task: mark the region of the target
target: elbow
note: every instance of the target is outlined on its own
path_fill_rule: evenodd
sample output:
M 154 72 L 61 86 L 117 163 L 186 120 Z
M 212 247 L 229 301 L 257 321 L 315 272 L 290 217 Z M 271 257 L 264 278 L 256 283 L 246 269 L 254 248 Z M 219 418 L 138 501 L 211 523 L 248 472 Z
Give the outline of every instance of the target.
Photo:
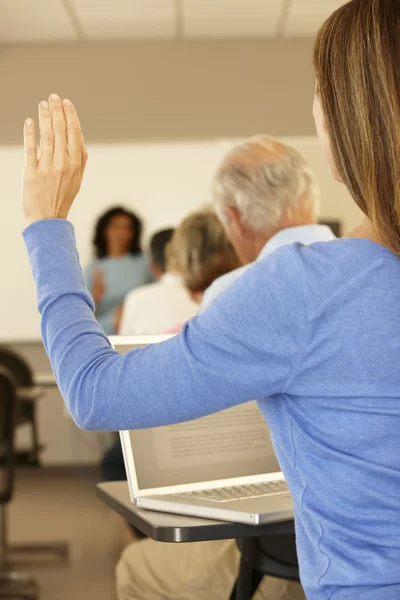
M 63 386 L 61 389 L 65 402 L 67 408 L 74 422 L 78 428 L 84 431 L 95 431 L 104 430 L 103 424 L 104 418 L 104 405 L 95 381 L 93 381 L 93 377 L 88 377 L 88 369 L 78 370 L 75 376 L 68 380 L 67 378 L 61 382 Z
M 79 429 L 83 431 L 97 431 L 101 429 L 90 415 L 84 415 L 71 412 L 72 419 Z
M 103 429 L 100 422 L 98 411 L 94 409 L 95 403 L 85 401 L 81 394 L 76 393 L 65 397 L 66 404 L 72 418 L 78 428 L 84 431 L 94 431 Z
M 84 431 L 114 431 L 118 429 L 115 419 L 110 415 L 106 416 L 95 402 L 89 402 L 82 401 L 82 396 L 77 396 L 77 397 L 66 402 L 69 411 L 74 422 L 78 428 Z

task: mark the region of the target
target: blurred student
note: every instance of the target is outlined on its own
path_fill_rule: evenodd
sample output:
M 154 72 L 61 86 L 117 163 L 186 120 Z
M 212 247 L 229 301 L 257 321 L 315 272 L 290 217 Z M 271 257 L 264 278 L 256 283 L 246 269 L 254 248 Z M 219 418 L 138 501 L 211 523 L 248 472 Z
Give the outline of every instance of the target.
M 150 243 L 151 265 L 151 270 L 157 281 L 151 284 L 142 286 L 130 292 L 125 299 L 119 331 L 120 335 L 147 335 L 164 333 L 178 323 L 187 322 L 197 312 L 197 306 L 191 298 L 182 283 L 181 278 L 177 272 L 167 269 L 166 264 L 166 249 L 174 233 L 174 229 L 166 229 L 156 233 L 152 238 Z
M 153 280 L 148 265 L 147 257 L 141 251 L 141 240 L 142 224 L 138 216 L 122 207 L 114 207 L 100 217 L 95 228 L 94 243 L 96 259 L 85 268 L 85 278 L 87 286 L 94 300 L 96 308 L 96 318 L 107 335 L 117 334 L 121 310 L 125 297 L 133 288 L 140 286 Z
M 332 241 L 335 237 L 331 229 L 325 225 L 318 225 L 319 192 L 312 169 L 298 151 L 270 136 L 260 134 L 236 146 L 225 156 L 214 177 L 213 186 L 213 204 L 229 239 L 243 263 L 242 267 L 217 279 L 207 290 L 202 303 L 202 311 L 218 296 L 240 277 L 254 262 L 263 260 L 280 247 L 294 243 L 309 245 L 315 242 Z
M 175 232 L 167 249 L 167 260 L 168 270 L 173 273 L 178 274 L 181 282 L 198 311 L 198 305 L 202 302 L 204 292 L 212 283 L 216 279 L 238 268 L 240 264 L 237 254 L 226 236 L 224 229 L 212 208 L 208 208 L 193 213 L 183 220 Z M 176 319 L 174 326 L 167 330 L 168 333 L 178 333 L 185 321 L 184 319 Z

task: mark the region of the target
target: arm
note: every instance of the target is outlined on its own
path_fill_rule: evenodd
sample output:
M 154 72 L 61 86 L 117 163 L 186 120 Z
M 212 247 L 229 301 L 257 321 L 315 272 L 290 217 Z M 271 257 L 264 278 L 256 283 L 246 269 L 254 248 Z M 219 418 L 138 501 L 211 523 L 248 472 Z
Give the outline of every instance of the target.
M 273 257 L 254 266 L 233 286 L 218 298 L 204 314 L 185 325 L 180 335 L 164 343 L 137 350 L 122 357 L 113 351 L 106 336 L 94 318 L 93 300 L 87 290 L 79 263 L 72 225 L 65 220 L 80 187 L 87 157 L 76 112 L 71 103 L 52 95 L 50 103 L 41 103 L 39 118 L 41 137 L 41 155 L 37 156 L 34 126 L 30 118 L 25 124 L 25 166 L 22 201 L 27 228 L 24 235 L 38 291 L 38 303 L 42 318 L 42 336 L 61 391 L 72 415 L 80 427 L 91 429 L 116 429 L 148 427 L 193 419 L 256 398 L 284 392 L 295 375 L 306 339 L 305 305 L 293 249 L 284 248 Z
M 94 318 L 92 300 L 86 289 L 79 263 L 71 224 L 61 220 L 41 221 L 29 227 L 24 234 L 38 290 L 39 309 L 42 315 L 42 336 L 61 390 L 72 416 L 79 426 L 88 429 L 131 429 L 161 425 L 194 419 L 247 401 L 285 391 L 296 369 L 304 338 L 304 306 L 297 272 L 289 250 L 285 248 L 267 261 L 262 261 L 253 267 L 202 315 L 185 325 L 181 334 L 166 342 L 135 351 L 123 356 L 114 353 L 107 338 Z

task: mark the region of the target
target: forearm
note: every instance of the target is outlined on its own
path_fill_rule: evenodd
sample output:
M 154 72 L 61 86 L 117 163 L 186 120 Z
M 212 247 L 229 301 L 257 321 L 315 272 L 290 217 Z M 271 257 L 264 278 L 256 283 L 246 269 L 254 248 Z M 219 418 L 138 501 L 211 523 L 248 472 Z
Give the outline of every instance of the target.
M 196 372 L 195 364 L 197 359 L 188 339 L 188 333 L 158 348 L 146 348 L 122 357 L 114 352 L 101 328 L 95 320 L 93 301 L 86 288 L 75 245 L 73 229 L 69 223 L 60 220 L 38 222 L 26 230 L 24 234 L 38 290 L 38 304 L 42 319 L 42 336 L 61 392 L 74 419 L 80 427 L 88 429 L 111 429 L 138 428 L 166 424 L 195 418 L 227 407 L 236 402 L 222 394 L 219 398 L 210 394 L 207 382 L 218 376 L 218 372 L 210 373 L 199 382 L 200 369 Z

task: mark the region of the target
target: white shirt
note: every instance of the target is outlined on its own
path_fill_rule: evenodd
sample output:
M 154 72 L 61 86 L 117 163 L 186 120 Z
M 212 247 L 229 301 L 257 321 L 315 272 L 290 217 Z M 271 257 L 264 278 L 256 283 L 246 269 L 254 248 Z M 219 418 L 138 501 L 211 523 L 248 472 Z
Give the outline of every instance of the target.
M 178 276 L 166 272 L 158 282 L 142 286 L 130 292 L 125 299 L 121 323 L 119 331 L 119 335 L 153 335 L 166 333 L 177 326 L 184 323 L 197 313 L 198 305 L 192 301 L 187 291 L 183 286 Z
M 265 245 L 257 258 L 257 261 L 263 259 L 274 252 L 279 247 L 298 242 L 307 245 L 317 242 L 330 241 L 336 237 L 328 226 L 315 224 L 309 225 L 287 228 L 280 231 L 269 240 Z M 220 277 L 213 282 L 206 291 L 203 298 L 199 313 L 203 312 L 211 303 L 214 300 L 251 266 L 251 264 L 243 266 Z

